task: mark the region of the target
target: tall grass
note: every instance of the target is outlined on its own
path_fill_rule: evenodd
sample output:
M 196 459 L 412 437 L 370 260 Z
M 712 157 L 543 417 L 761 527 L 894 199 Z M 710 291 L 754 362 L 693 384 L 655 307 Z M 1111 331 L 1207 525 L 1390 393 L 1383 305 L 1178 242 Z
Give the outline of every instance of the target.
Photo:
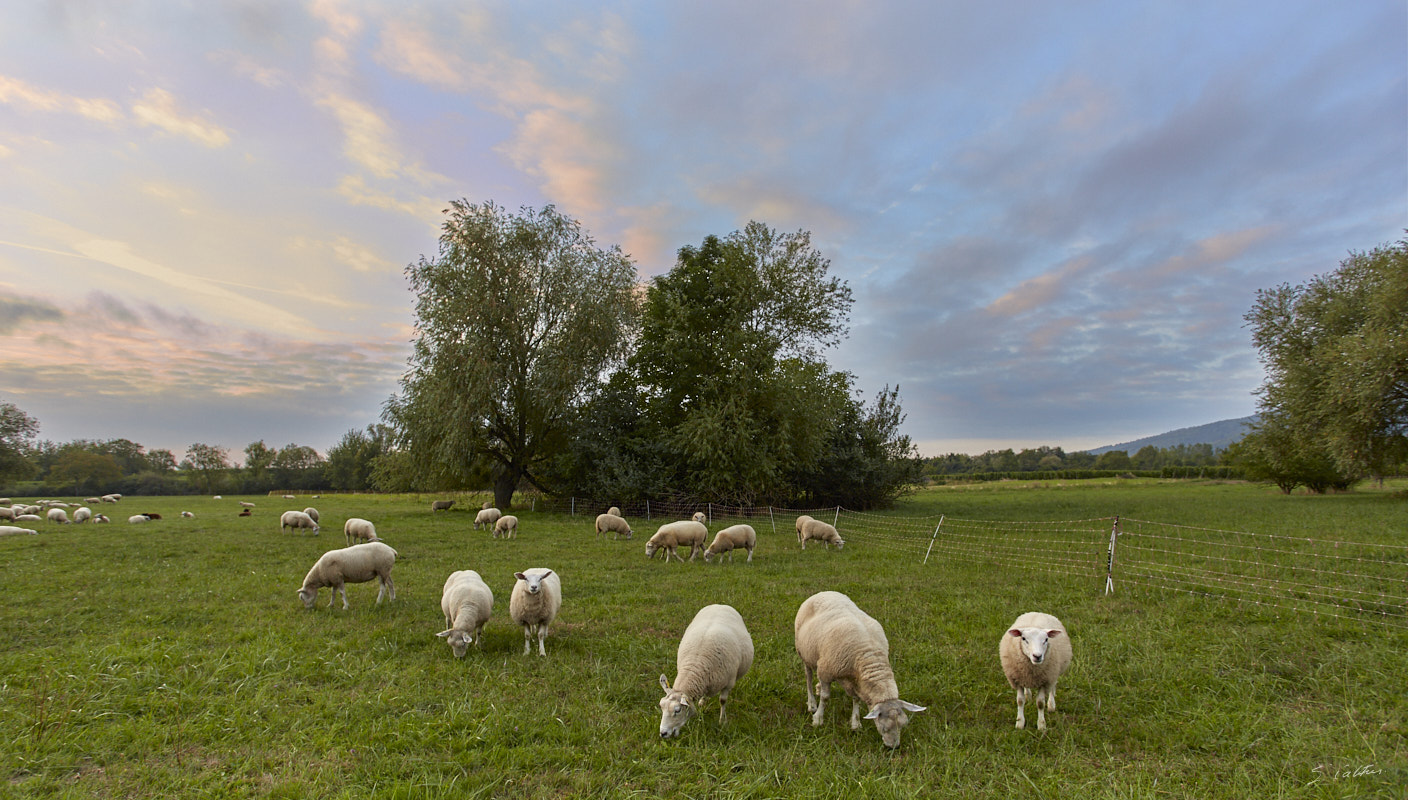
M 1408 782 L 1408 636 L 1350 619 L 1325 619 L 1176 593 L 1121 591 L 1106 597 L 1099 582 L 1055 580 L 1017 565 L 923 558 L 853 543 L 840 552 L 798 547 L 788 518 L 773 531 L 762 523 L 755 563 L 669 564 L 644 559 L 644 537 L 661 521 L 632 520 L 638 538 L 614 543 L 591 534 L 592 517 L 522 512 L 519 538 L 499 541 L 472 529 L 473 509 L 431 514 L 422 499 L 341 495 L 292 501 L 258 497 L 255 517 L 238 519 L 234 499 L 124 499 L 121 513 L 155 509 L 167 518 L 143 526 L 48 526 L 40 536 L 0 538 L 0 732 L 0 797 L 565 797 L 569 796 L 806 797 L 1402 797 Z M 1406 537 L 1403 487 L 1326 497 L 1280 496 L 1251 485 L 1111 484 L 942 487 L 910 499 L 893 513 L 1001 520 L 1052 520 L 1111 515 L 1238 530 L 1295 530 L 1332 536 Z M 832 703 L 824 726 L 810 727 L 791 622 L 804 597 L 826 588 L 845 592 L 885 625 L 902 698 L 922 704 L 897 751 L 885 751 L 872 725 L 851 733 L 845 699 Z M 724 728 L 712 703 L 673 741 L 658 740 L 658 675 L 674 675 L 675 648 L 694 611 L 710 602 L 727 602 L 741 611 L 756 642 L 756 663 L 734 692 Z M 1076 655 L 1047 732 L 1014 731 L 1015 706 L 996 659 L 997 643 L 1008 622 L 1027 609 L 1055 612 L 1069 628 Z M 316 556 L 340 544 L 346 517 L 367 516 L 397 551 L 397 601 L 375 606 L 375 583 L 348 586 L 350 608 L 304 610 L 294 594 Z M 442 640 L 439 595 L 446 574 L 465 567 L 481 572 L 497 596 L 482 648 L 457 661 Z M 523 637 L 506 615 L 513 571 L 547 565 L 562 575 L 565 602 L 543 658 L 523 655 Z M 311 503 L 322 511 L 324 532 L 318 537 L 277 532 L 278 511 Z

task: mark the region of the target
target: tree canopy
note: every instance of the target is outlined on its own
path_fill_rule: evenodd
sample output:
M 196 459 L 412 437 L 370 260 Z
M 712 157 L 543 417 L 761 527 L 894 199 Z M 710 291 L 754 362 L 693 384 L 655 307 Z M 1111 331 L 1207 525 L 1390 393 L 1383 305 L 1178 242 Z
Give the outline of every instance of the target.
M 414 292 L 417 336 L 400 394 L 389 399 L 383 417 L 394 427 L 415 469 L 431 484 L 465 483 L 485 458 L 494 465 L 495 503 L 506 509 L 521 478 L 536 481 L 535 470 L 565 444 L 571 414 L 600 388 L 603 374 L 622 360 L 639 316 L 634 267 L 617 246 L 601 250 L 579 224 L 549 205 L 540 210 L 524 207 L 517 216 L 496 205 L 454 201 L 448 209 L 436 257 L 410 264 L 405 271 Z
M 1258 392 L 1262 420 L 1249 436 L 1264 461 L 1277 448 L 1315 449 L 1326 457 L 1315 462 L 1321 469 L 1326 459 L 1343 480 L 1382 474 L 1408 456 L 1408 243 L 1407 239 L 1363 253 L 1351 253 L 1335 271 L 1295 286 L 1285 284 L 1258 292 L 1253 308 L 1245 315 L 1268 377 Z M 1272 463 L 1293 464 L 1299 461 L 1284 453 Z
M 39 422 L 13 404 L 6 402 L 0 404 L 0 480 L 28 473 L 32 468 L 25 455 L 27 450 L 33 443 L 39 431 Z

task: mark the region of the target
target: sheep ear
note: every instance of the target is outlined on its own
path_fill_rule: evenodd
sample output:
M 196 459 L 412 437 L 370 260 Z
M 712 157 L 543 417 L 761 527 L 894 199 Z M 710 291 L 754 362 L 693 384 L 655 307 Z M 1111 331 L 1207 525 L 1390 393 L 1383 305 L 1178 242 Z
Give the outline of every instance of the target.
M 514 573 L 516 579 L 526 581 L 527 579 L 524 573 L 520 572 Z
M 668 693 L 670 689 L 669 683 L 666 675 L 661 673 L 659 680 L 661 686 L 664 691 Z
M 920 712 L 925 711 L 927 707 L 922 706 L 901 700 L 900 702 L 902 707 L 909 712 Z
M 880 714 L 880 710 L 879 706 L 877 706 L 870 710 L 863 718 L 867 720 L 873 720 L 877 718 Z
M 435 636 L 442 638 L 448 637 L 453 631 L 453 629 L 449 629 L 435 634 Z
M 1016 629 L 1012 629 L 1008 631 L 1009 635 L 1015 638 L 1021 638 L 1022 634 L 1020 630 Z
M 546 577 L 553 574 L 553 572 L 551 569 L 547 569 L 542 575 L 543 578 L 547 578 Z
M 1062 631 L 1058 629 L 1056 630 L 1051 630 L 1047 631 L 1047 638 L 1054 638 L 1060 636 Z

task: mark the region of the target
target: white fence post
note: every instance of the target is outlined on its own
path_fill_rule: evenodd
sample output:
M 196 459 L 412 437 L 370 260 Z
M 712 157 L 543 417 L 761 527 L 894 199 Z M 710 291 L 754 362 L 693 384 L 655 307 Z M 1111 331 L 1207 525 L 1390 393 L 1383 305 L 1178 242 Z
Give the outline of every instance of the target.
M 944 520 L 944 515 L 941 515 L 940 520 L 931 538 L 931 541 L 926 553 L 923 564 L 927 564 L 929 556 L 938 534 Z
M 1119 533 L 1119 517 L 1115 516 L 1110 536 L 1107 554 L 1107 578 L 1105 588 L 1105 594 L 1107 596 L 1113 592 L 1113 580 L 1112 575 L 1117 537 Z
M 839 505 L 836 508 L 835 514 L 833 522 L 833 527 L 836 527 L 839 523 L 839 512 L 841 508 Z
M 769 516 L 773 534 L 776 535 L 776 525 L 772 506 L 768 507 L 769 512 Z

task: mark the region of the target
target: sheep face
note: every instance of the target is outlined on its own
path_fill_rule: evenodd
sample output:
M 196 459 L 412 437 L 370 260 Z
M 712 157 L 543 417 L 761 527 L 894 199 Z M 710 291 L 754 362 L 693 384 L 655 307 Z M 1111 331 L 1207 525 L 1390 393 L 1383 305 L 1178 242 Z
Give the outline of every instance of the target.
M 550 569 L 540 573 L 528 574 L 521 572 L 515 573 L 516 579 L 526 582 L 526 591 L 531 595 L 537 595 L 541 590 L 542 582 L 547 576 L 553 574 Z
M 909 721 L 908 712 L 922 712 L 927 708 L 898 699 L 878 703 L 864 718 L 873 720 L 885 746 L 892 749 L 897 748 L 900 743 L 902 730 Z
M 658 702 L 662 712 L 659 734 L 661 738 L 671 738 L 679 736 L 682 728 L 695 711 L 695 707 L 683 693 L 673 690 L 669 685 L 667 677 L 664 673 L 660 677 L 660 684 L 666 695 Z
M 457 658 L 463 658 L 466 654 L 469 646 L 474 643 L 473 633 L 469 631 L 453 630 L 440 631 L 437 636 L 446 639 L 449 646 L 451 647 L 453 655 Z
M 300 589 L 297 594 L 302 601 L 306 609 L 312 609 L 317 597 L 317 590 L 313 589 Z
M 648 559 L 652 559 L 657 548 L 657 544 L 653 541 L 648 541 L 646 545 L 645 552 Z
M 1036 628 L 1028 628 L 1026 629 L 1012 629 L 1007 632 L 1009 636 L 1019 639 L 1023 655 L 1034 665 L 1041 665 L 1045 658 L 1050 639 L 1061 635 L 1062 631 L 1058 630 L 1044 630 Z

